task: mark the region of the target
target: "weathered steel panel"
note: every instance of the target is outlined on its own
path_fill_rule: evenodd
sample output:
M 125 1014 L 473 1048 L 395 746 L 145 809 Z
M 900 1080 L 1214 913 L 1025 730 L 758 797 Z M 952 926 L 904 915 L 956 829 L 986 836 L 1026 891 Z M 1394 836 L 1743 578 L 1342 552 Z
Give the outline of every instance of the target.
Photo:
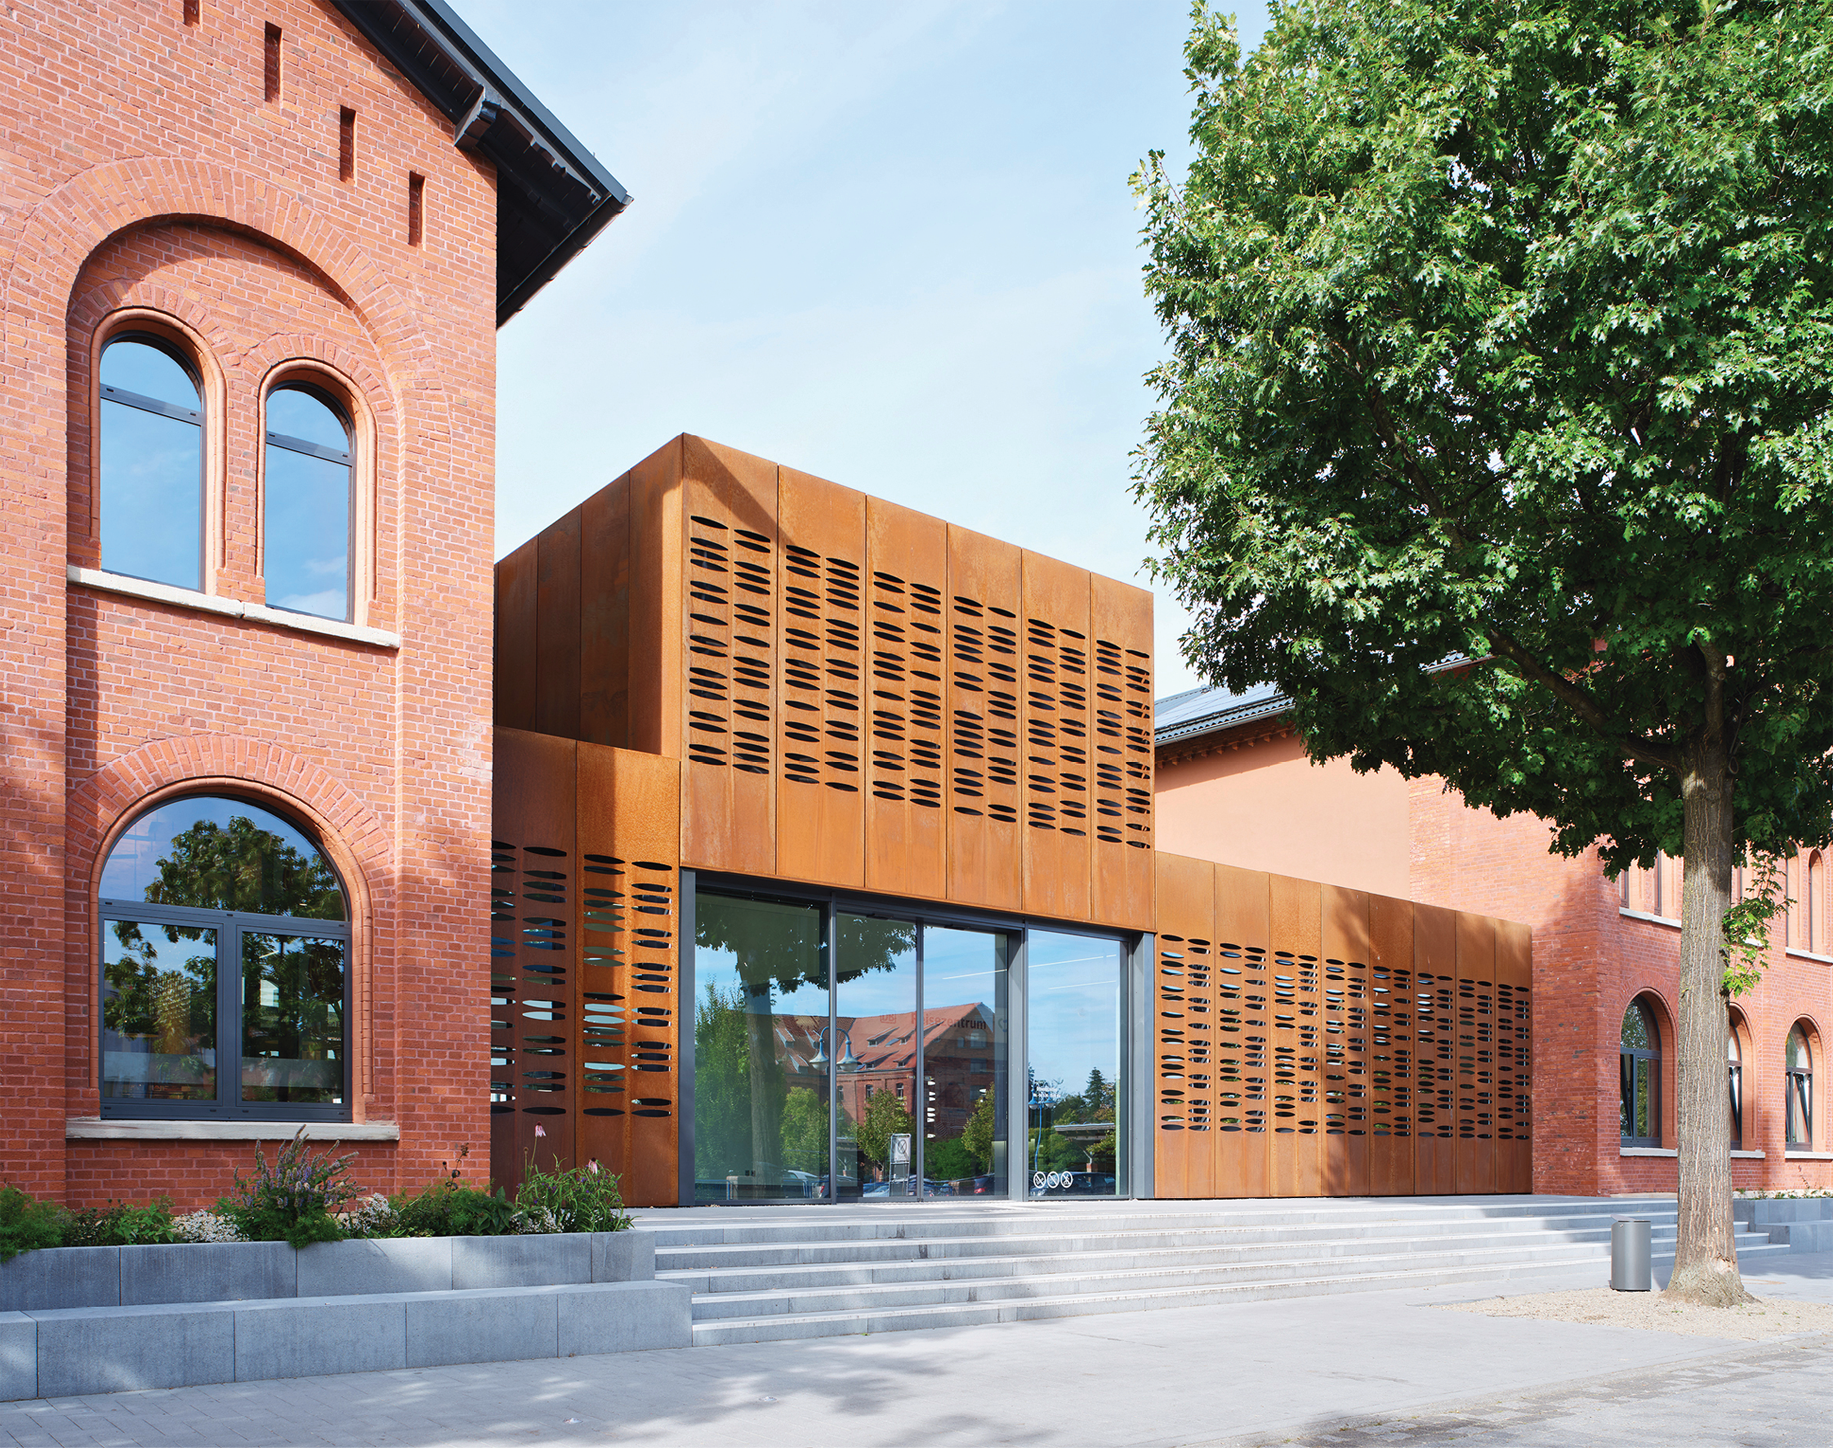
M 1456 1190 L 1461 1193 L 1489 1193 L 1497 1190 L 1496 1123 L 1497 1026 L 1495 992 L 1496 923 L 1492 918 L 1460 912 L 1457 917 L 1457 1005 L 1455 1053 L 1456 1147 Z
M 630 746 L 631 516 L 631 486 L 628 474 L 589 498 L 580 508 L 580 593 L 579 738 L 586 742 L 622 748 Z
M 1409 902 L 1382 896 L 1370 896 L 1370 995 L 1378 1004 L 1384 991 L 1391 1006 L 1386 1036 L 1377 1028 L 1370 1043 L 1370 1193 L 1376 1195 L 1406 1195 L 1412 1193 L 1414 1165 L 1413 1112 L 1416 1067 L 1414 1051 L 1413 936 L 1414 906 Z
M 571 739 L 579 736 L 581 675 L 581 631 L 580 513 L 577 508 L 552 524 L 536 537 L 537 581 L 537 682 L 534 730 Z
M 865 886 L 875 892 L 938 899 L 947 895 L 947 733 L 945 716 L 947 529 L 941 521 L 875 498 L 867 499 L 867 611 L 869 670 L 868 710 L 869 742 L 866 749 Z
M 1271 1083 L 1271 944 L 1273 940 L 1269 875 L 1222 865 L 1215 866 L 1216 1032 L 1217 1125 L 1214 1194 L 1227 1197 L 1262 1197 L 1270 1194 Z
M 865 495 L 785 467 L 778 477 L 777 514 L 780 542 L 779 628 L 778 632 L 779 766 L 776 781 L 776 873 L 784 877 L 859 888 L 865 881 L 866 619 L 864 565 L 867 547 Z
M 1414 1191 L 1422 1195 L 1449 1195 L 1456 1191 L 1455 1156 L 1456 1123 L 1454 1101 L 1456 1017 L 1456 912 L 1418 903 L 1414 907 L 1414 1014 L 1416 1069 Z
M 775 846 L 776 622 L 778 539 L 776 516 L 777 468 L 770 462 L 692 437 L 683 438 L 678 589 L 671 604 L 681 622 L 675 697 L 681 700 L 678 752 L 688 762 L 682 773 L 682 861 L 690 866 L 757 875 L 776 874 Z
M 1497 1082 L 1496 1086 L 1497 1192 L 1532 1192 L 1531 1031 L 1531 931 L 1524 923 L 1497 921 L 1496 926 L 1496 1024 Z
M 1158 913 L 1154 986 L 1154 1174 L 1156 1194 L 1163 1197 L 1204 1197 L 1212 1195 L 1216 1129 L 1215 1113 L 1214 867 L 1210 862 L 1156 853 Z
M 1386 1065 L 1393 1010 L 1391 991 L 1371 978 L 1369 896 L 1364 892 L 1326 884 L 1322 888 L 1322 1003 L 1323 1191 L 1329 1195 L 1367 1195 L 1370 1190 L 1370 1151 L 1371 1083 L 1377 1067 Z
M 1152 596 L 1146 591 L 1096 575 L 1090 575 L 1090 630 L 1092 637 L 1089 772 L 1091 799 L 1091 914 L 1096 921 L 1131 929 L 1148 929 L 1152 919 L 1153 793 L 1154 751 L 1138 734 L 1140 701 L 1151 696 Z
M 1271 874 L 1269 892 L 1272 938 L 1270 1031 L 1271 1077 L 1270 1185 L 1274 1195 L 1311 1196 L 1322 1192 L 1321 884 Z
M 506 728 L 530 729 L 535 723 L 537 693 L 537 590 L 536 541 L 531 539 L 498 562 L 495 571 L 494 688 L 494 719 Z
M 1021 555 L 1020 686 L 1023 901 L 1026 912 L 1069 920 L 1087 920 L 1091 917 L 1090 694 L 1093 661 L 1089 625 L 1089 576 L 1085 570 L 1027 551 Z
M 1019 689 L 1021 574 L 1020 549 L 950 524 L 948 600 L 948 898 L 964 903 L 1009 910 L 1022 909 L 1019 776 L 1021 757 Z
M 577 955 L 575 911 L 579 881 L 575 821 L 575 743 L 535 733 L 500 728 L 496 731 L 493 797 L 492 953 L 492 1174 L 499 1182 L 516 1183 L 530 1160 L 543 1167 L 573 1165 L 578 1082 L 568 1044 L 575 1018 L 572 1007 Z

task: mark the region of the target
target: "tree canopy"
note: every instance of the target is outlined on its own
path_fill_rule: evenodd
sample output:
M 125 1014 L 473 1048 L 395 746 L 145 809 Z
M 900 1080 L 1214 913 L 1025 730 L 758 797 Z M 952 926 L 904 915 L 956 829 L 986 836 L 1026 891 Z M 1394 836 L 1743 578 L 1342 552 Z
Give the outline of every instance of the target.
M 1682 850 L 1681 777 L 1687 740 L 1720 712 L 1736 772 L 1736 835 L 1762 848 L 1829 833 L 1833 561 L 1833 203 L 1833 17 L 1823 4 L 1685 5 L 1311 0 L 1281 8 L 1262 48 L 1241 65 L 1231 27 L 1200 9 L 1188 52 L 1197 158 L 1180 186 L 1154 157 L 1137 179 L 1149 211 L 1147 283 L 1171 341 L 1139 474 L 1168 576 L 1197 615 L 1185 648 L 1203 675 L 1237 689 L 1271 681 L 1288 693 L 1312 753 L 1447 778 L 1473 803 L 1548 816 L 1568 853 L 1602 840 L 1610 868 Z
M 1833 253 L 1833 2 L 1651 4 L 1634 0 L 1297 0 L 1278 7 L 1262 47 L 1243 64 L 1231 26 L 1199 6 L 1187 52 L 1196 157 L 1181 184 L 1154 154 L 1134 180 L 1147 209 L 1147 283 L 1170 342 L 1137 475 L 1167 576 L 1196 616 L 1184 649 L 1202 675 L 1233 688 L 1277 684 L 1312 755 L 1444 779 L 1474 805 L 1542 816 L 1567 855 L 1598 846 L 1610 871 L 1664 852 L 1684 856 L 1680 1125 L 1681 1233 L 1673 1289 L 1712 1300 L 1741 1300 L 1730 1233 L 1723 928 L 1736 856 L 1829 837 L 1833 776 Z

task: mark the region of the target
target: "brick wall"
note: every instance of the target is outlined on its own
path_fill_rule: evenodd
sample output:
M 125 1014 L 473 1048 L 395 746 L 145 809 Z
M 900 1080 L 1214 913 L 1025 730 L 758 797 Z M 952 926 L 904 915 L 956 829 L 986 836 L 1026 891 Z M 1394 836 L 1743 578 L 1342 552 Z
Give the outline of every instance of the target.
M 0 921 L 11 947 L 0 971 L 0 1083 L 10 1104 L 0 1134 L 0 1178 L 77 1203 L 168 1192 L 183 1206 L 214 1199 L 251 1156 L 246 1143 L 65 1141 L 65 1118 L 96 1113 L 94 883 L 108 839 L 158 791 L 230 781 L 318 829 L 362 906 L 354 924 L 356 1118 L 399 1122 L 400 1145 L 362 1147 L 360 1179 L 383 1191 L 429 1179 L 462 1141 L 474 1144 L 469 1169 L 486 1170 L 488 1029 L 482 925 L 487 916 L 496 207 L 491 169 L 454 148 L 449 125 L 335 14 L 314 0 L 202 5 L 199 24 L 185 25 L 183 0 L 29 0 L 0 13 L 0 92 L 8 96 L 0 201 L 5 366 L 0 369 L 0 467 L 9 536 L 0 564 Z M 97 566 L 90 425 L 96 345 L 124 315 L 152 317 L 195 339 L 205 373 L 211 515 L 206 588 L 227 599 L 260 605 L 260 395 L 288 365 L 306 368 L 344 389 L 357 415 L 370 491 L 358 511 L 359 623 L 400 634 L 398 650 L 71 585 L 65 565 Z M 282 30 L 279 98 L 264 98 L 266 26 Z M 357 112 L 354 175 L 339 179 L 339 111 Z M 426 177 L 423 239 L 408 244 L 409 173 Z

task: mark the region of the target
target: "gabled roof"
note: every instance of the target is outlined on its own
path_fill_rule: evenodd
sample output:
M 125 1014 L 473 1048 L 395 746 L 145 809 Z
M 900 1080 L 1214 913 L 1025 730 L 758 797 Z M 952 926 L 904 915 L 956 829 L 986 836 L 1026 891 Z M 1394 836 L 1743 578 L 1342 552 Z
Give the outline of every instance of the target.
M 442 0 L 330 0 L 337 10 L 453 123 L 455 145 L 494 161 L 498 178 L 497 259 L 497 322 L 500 327 L 629 204 L 630 196 L 611 173 L 566 130 Z
M 1291 707 L 1291 699 L 1272 685 L 1259 685 L 1238 695 L 1221 688 L 1196 688 L 1156 701 L 1154 724 L 1157 747 L 1280 715 Z

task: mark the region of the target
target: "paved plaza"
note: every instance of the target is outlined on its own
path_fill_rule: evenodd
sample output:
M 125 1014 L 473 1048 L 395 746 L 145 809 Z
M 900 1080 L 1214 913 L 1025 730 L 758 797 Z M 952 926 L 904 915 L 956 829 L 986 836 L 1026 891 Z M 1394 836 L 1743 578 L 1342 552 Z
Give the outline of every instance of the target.
M 1598 1274 L 942 1330 L 227 1385 L 0 1405 L 0 1445 L 277 1445 L 740 1444 L 752 1448 L 830 1443 L 859 1448 L 899 1445 L 1502 1444 L 1822 1445 L 1832 1441 L 1833 1343 L 1821 1335 L 1755 1344 L 1599 1326 L 1439 1312 L 1434 1305 L 1507 1292 L 1596 1285 Z M 1765 1263 L 1749 1284 L 1768 1297 L 1833 1302 L 1833 1254 L 1804 1254 Z

